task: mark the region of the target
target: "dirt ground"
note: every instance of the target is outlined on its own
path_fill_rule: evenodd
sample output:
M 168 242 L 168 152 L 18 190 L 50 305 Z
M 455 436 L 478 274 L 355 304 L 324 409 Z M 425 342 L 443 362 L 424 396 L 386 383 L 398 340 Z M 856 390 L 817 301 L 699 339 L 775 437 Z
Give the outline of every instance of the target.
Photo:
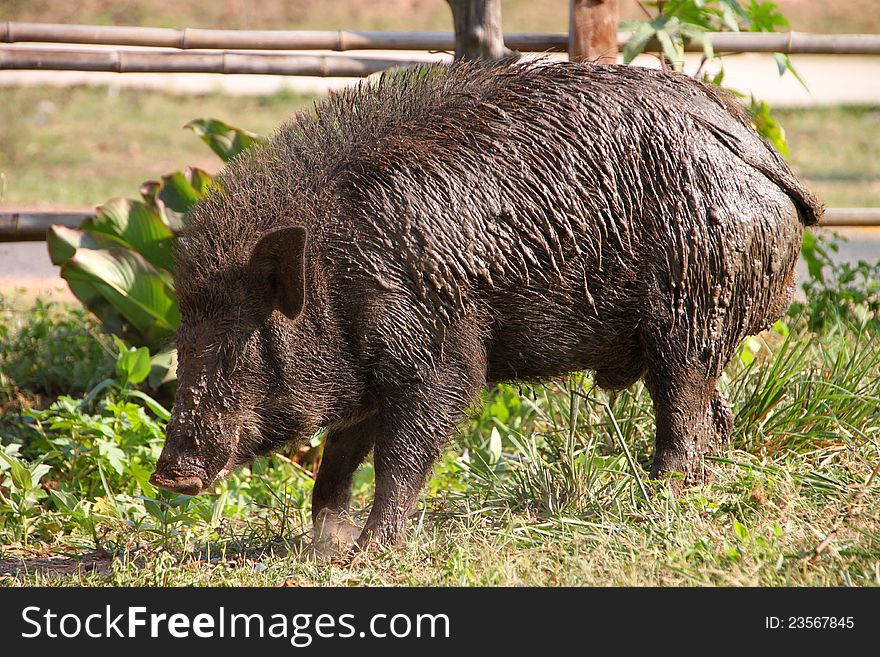
M 112 560 L 110 556 L 92 553 L 74 558 L 63 555 L 33 556 L 23 556 L 16 558 L 0 559 L 0 575 L 12 575 L 17 577 L 42 573 L 49 576 L 68 576 L 80 573 L 98 572 L 105 574 L 110 572 Z

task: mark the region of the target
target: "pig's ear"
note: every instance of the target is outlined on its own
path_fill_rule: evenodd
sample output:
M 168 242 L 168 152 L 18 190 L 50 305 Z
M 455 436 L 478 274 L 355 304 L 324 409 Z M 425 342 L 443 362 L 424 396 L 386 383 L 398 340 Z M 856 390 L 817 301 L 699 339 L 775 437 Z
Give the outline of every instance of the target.
M 307 231 L 303 226 L 277 228 L 265 234 L 253 249 L 249 265 L 252 274 L 256 279 L 267 283 L 273 309 L 278 310 L 290 319 L 295 319 L 301 312 L 304 304 L 305 290 L 305 250 Z

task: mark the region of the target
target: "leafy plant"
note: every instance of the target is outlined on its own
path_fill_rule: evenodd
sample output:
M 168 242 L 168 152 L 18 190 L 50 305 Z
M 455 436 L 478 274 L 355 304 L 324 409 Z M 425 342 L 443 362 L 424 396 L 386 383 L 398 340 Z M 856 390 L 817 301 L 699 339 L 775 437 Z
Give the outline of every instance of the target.
M 183 126 L 191 130 L 198 136 L 226 163 L 241 152 L 263 142 L 263 138 L 256 134 L 242 129 L 236 128 L 216 119 L 196 119 Z
M 662 48 L 664 65 L 679 71 L 683 70 L 685 41 L 692 40 L 699 42 L 703 46 L 704 61 L 714 59 L 716 54 L 710 41 L 706 36 L 708 32 L 727 31 L 774 32 L 781 28 L 790 30 L 790 25 L 775 2 L 751 0 L 748 4 L 735 0 L 656 0 L 639 2 L 648 20 L 623 22 L 622 28 L 632 32 L 624 48 L 624 62 L 628 64 L 645 49 L 651 40 L 657 40 Z M 775 57 L 781 74 L 789 70 L 797 76 L 787 55 L 776 52 Z
M 770 106 L 765 102 L 757 99 L 753 96 L 749 96 L 745 109 L 746 114 L 750 119 L 757 132 L 767 139 L 784 157 L 791 157 L 784 128 L 778 120 L 773 116 Z
M 824 331 L 838 324 L 871 325 L 875 330 L 880 329 L 880 260 L 873 264 L 860 260 L 855 266 L 847 262 L 836 263 L 831 254 L 838 251 L 838 235 L 827 238 L 818 233 L 808 232 L 803 237 L 802 256 L 808 268 L 808 277 L 802 285 L 806 300 L 793 302 L 789 312 L 791 316 L 806 316 L 810 331 Z
M 729 31 L 775 32 L 779 29 L 790 29 L 790 25 L 775 2 L 751 0 L 746 4 L 737 0 L 658 0 L 639 3 L 647 18 L 643 21 L 629 21 L 622 23 L 621 28 L 632 32 L 624 47 L 624 62 L 628 64 L 641 54 L 652 40 L 658 41 L 662 49 L 661 63 L 664 69 L 670 68 L 683 72 L 686 41 L 696 41 L 702 45 L 704 55 L 695 76 L 719 86 L 724 82 L 724 66 L 714 75 L 703 74 L 704 65 L 713 60 L 722 60 L 707 36 L 708 32 Z M 730 90 L 735 94 L 746 100 L 745 109 L 757 131 L 770 141 L 783 155 L 789 156 L 784 130 L 772 115 L 768 104 L 753 97 L 746 99 L 745 94 Z M 787 54 L 773 53 L 781 76 L 788 70 L 804 85 Z
M 29 463 L 17 457 L 18 446 L 0 446 L 0 517 L 10 513 L 18 527 L 17 540 L 26 541 L 32 529 L 32 517 L 40 512 L 40 502 L 48 496 L 40 485 L 41 479 L 52 469 L 40 459 Z
M 172 256 L 174 229 L 180 227 L 177 217 L 165 212 L 163 193 L 201 197 L 203 190 L 196 186 L 207 174 L 191 169 L 185 176 L 168 176 L 159 184 L 142 186 L 142 200 L 114 199 L 99 207 L 95 218 L 86 220 L 78 230 L 57 226 L 51 227 L 46 238 L 52 262 L 61 267 L 61 276 L 67 280 L 71 290 L 89 311 L 95 314 L 108 331 L 120 335 L 130 342 L 158 349 L 171 337 L 180 319 L 173 287 Z
M 101 335 L 99 327 L 82 309 L 61 309 L 57 304 L 38 300 L 24 313 L 14 313 L 4 299 L 0 297 L 0 379 L 4 396 L 11 396 L 14 389 L 45 395 L 73 394 L 85 392 L 110 373 L 113 365 L 112 350 L 109 340 Z
M 44 410 L 33 410 L 27 414 L 37 435 L 28 442 L 27 452 L 42 455 L 49 464 L 56 465 L 68 484 L 65 488 L 77 498 L 95 496 L 109 484 L 113 490 L 119 492 L 153 494 L 153 489 L 148 479 L 164 438 L 164 423 L 169 417 L 168 411 L 154 399 L 133 387 L 146 379 L 151 369 L 149 354 L 146 348 L 127 347 L 117 338 L 119 353 L 116 363 L 116 377 L 106 379 L 97 384 L 81 401 L 64 396 Z M 95 414 L 87 411 L 93 404 L 97 407 Z
M 140 199 L 115 198 L 100 206 L 95 217 L 87 220 L 77 230 L 59 226 L 50 227 L 47 243 L 52 262 L 61 267 L 61 276 L 67 280 L 72 292 L 102 323 L 107 330 L 138 346 L 145 346 L 156 352 L 167 346 L 180 320 L 173 280 L 175 233 L 184 226 L 188 210 L 208 192 L 212 183 L 211 176 L 199 168 L 188 168 L 145 183 L 140 188 Z M 258 136 L 212 119 L 199 119 L 185 126 L 198 134 L 225 162 L 261 140 Z M 170 357 L 166 352 L 160 359 L 167 361 Z

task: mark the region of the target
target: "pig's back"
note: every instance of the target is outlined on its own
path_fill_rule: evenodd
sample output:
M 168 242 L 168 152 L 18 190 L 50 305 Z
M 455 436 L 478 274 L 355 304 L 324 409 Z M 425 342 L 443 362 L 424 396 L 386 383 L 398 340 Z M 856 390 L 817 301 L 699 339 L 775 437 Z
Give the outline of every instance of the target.
M 413 288 L 413 294 L 446 317 L 456 316 L 472 298 L 496 298 L 513 290 L 543 291 L 577 275 L 592 300 L 642 295 L 646 277 L 668 267 L 669 249 L 699 250 L 748 231 L 760 200 L 780 188 L 798 207 L 804 224 L 815 223 L 820 205 L 797 183 L 787 166 L 719 94 L 687 78 L 631 67 L 604 67 L 556 63 L 492 68 L 465 66 L 442 69 L 420 81 L 390 82 L 340 98 L 334 119 L 357 110 L 365 120 L 340 140 L 347 147 L 335 161 L 336 183 L 346 219 L 337 227 L 341 256 L 380 280 Z

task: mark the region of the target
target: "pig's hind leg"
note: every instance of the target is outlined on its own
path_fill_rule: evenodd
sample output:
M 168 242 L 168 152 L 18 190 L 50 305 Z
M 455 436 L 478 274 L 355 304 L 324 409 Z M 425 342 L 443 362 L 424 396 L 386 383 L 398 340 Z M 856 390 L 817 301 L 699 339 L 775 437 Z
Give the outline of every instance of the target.
M 331 430 L 326 440 L 312 496 L 313 540 L 314 553 L 321 558 L 329 558 L 345 552 L 354 545 L 361 531 L 351 520 L 348 514 L 351 497 L 351 488 L 354 474 L 359 465 L 363 462 L 374 445 L 378 426 L 378 419 L 375 414 L 351 426 L 336 430 Z
M 717 452 L 728 440 L 732 425 L 732 417 L 729 406 L 716 387 L 718 361 L 705 349 L 699 352 L 701 356 L 695 356 L 693 349 L 687 349 L 688 337 L 677 331 L 654 331 L 644 334 L 643 339 L 647 368 L 645 382 L 654 403 L 656 427 L 655 452 L 651 473 L 652 478 L 675 472 L 682 473 L 686 486 L 698 483 L 704 479 L 703 456 Z

